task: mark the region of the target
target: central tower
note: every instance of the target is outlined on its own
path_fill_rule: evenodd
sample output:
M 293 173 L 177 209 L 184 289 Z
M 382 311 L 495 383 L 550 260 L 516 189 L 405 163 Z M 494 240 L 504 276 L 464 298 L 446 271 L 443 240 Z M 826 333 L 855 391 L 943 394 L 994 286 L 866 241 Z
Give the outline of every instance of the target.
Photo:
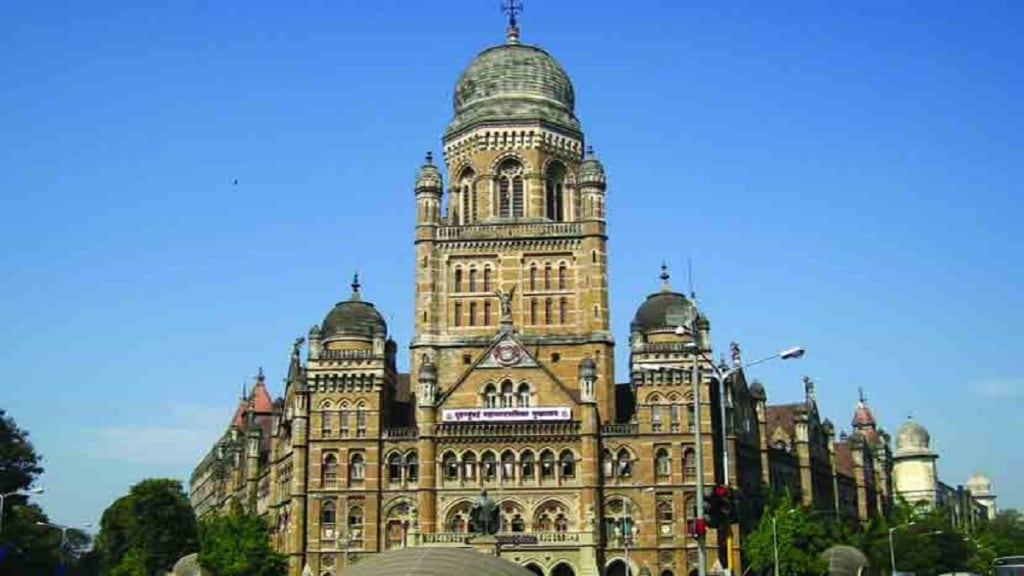
M 431 408 L 463 381 L 501 338 L 513 338 L 578 401 L 596 404 L 599 421 L 615 422 L 613 340 L 609 327 L 604 170 L 589 148 L 585 151 L 583 131 L 575 115 L 573 83 L 561 65 L 541 48 L 520 43 L 518 26 L 511 19 L 505 43 L 485 49 L 474 58 L 459 77 L 454 90 L 454 115 L 443 136 L 444 166 L 449 181 L 446 189 L 440 168 L 429 154 L 416 179 L 416 314 L 411 363 L 413 378 L 427 371 L 429 379 L 417 388 L 417 404 Z M 581 384 L 581 370 L 589 374 L 593 371 L 587 385 Z M 535 403 L 543 404 L 548 400 L 536 396 Z

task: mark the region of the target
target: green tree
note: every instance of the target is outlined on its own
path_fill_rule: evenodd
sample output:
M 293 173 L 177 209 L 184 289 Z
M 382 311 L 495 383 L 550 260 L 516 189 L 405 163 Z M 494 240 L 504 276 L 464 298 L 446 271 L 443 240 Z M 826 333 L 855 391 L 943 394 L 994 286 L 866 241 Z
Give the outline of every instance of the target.
M 749 564 L 752 569 L 762 573 L 773 571 L 776 533 L 780 574 L 820 574 L 826 567 L 825 562 L 821 557 L 822 552 L 839 539 L 847 538 L 849 529 L 834 520 L 825 519 L 814 511 L 797 506 L 787 494 L 776 503 L 766 509 L 756 530 L 749 535 L 746 547 Z M 773 518 L 776 527 L 773 531 Z
M 128 494 L 116 500 L 103 512 L 96 544 L 101 570 L 112 575 L 131 576 L 149 576 L 166 572 L 179 558 L 197 550 L 197 528 L 194 513 L 179 481 L 171 479 L 147 479 L 133 486 Z
M 246 512 L 236 504 L 230 514 L 217 516 L 205 520 L 200 523 L 200 548 L 198 560 L 201 566 L 210 571 L 216 576 L 284 576 L 287 566 L 285 556 L 274 551 L 270 545 L 269 527 L 262 518 Z

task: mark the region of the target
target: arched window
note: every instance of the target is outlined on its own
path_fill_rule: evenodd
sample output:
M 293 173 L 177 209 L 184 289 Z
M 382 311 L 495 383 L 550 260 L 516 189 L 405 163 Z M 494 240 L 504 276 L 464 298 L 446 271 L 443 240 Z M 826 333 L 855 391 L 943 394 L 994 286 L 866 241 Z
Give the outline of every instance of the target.
M 332 424 L 331 413 L 326 409 L 324 409 L 321 414 L 321 432 L 322 436 L 329 437 L 332 433 Z
M 366 417 L 367 412 L 364 405 L 360 405 L 356 407 L 356 420 L 357 436 L 365 436 L 367 418 Z
M 484 406 L 488 408 L 493 408 L 498 407 L 498 397 L 496 387 L 492 384 L 487 384 L 484 390 Z
M 497 472 L 497 467 L 496 458 L 493 452 L 489 451 L 485 451 L 482 456 L 481 460 L 482 466 L 482 476 L 485 481 L 492 481 L 496 478 Z
M 671 468 L 669 455 L 667 449 L 661 448 L 656 451 L 655 464 L 656 476 L 663 478 L 671 476 Z
M 515 467 L 515 454 L 511 451 L 507 450 L 501 454 L 501 482 L 510 482 L 514 481 Z
M 545 311 L 544 324 L 552 324 L 552 300 L 548 297 L 545 301 Z
M 518 388 L 517 394 L 519 407 L 530 407 L 530 390 L 529 385 L 525 383 L 521 383 Z
M 492 324 L 491 315 L 492 305 L 490 299 L 484 302 L 483 319 L 482 324 L 486 326 Z
M 686 448 L 683 453 L 683 482 L 687 484 L 695 483 L 697 478 L 696 462 L 696 458 L 694 450 L 690 448 Z
M 522 165 L 515 160 L 507 159 L 499 166 L 497 179 L 498 199 L 498 217 L 522 217 L 524 213 L 524 186 Z
M 348 535 L 350 539 L 350 546 L 355 547 L 361 547 L 363 530 L 363 513 L 362 506 L 349 506 L 348 519 Z
M 673 521 L 673 512 L 671 502 L 667 501 L 661 501 L 657 503 L 656 514 L 659 527 L 659 536 L 664 537 L 671 537 L 673 533 L 673 529 L 672 525 Z
M 694 405 L 691 401 L 691 403 L 687 405 L 687 415 L 688 419 L 687 423 L 688 431 L 692 433 L 695 431 L 696 423 L 696 419 Z
M 475 179 L 475 175 L 472 170 L 468 169 L 462 173 L 459 184 L 459 188 L 462 195 L 462 213 L 463 223 L 470 223 L 477 220 L 476 184 Z
M 402 459 L 400 455 L 395 452 L 388 457 L 388 482 L 400 482 L 402 473 Z
M 529 284 L 531 292 L 537 290 L 537 268 L 536 264 L 531 264 L 529 272 Z
M 564 298 L 560 298 L 559 305 L 559 324 L 566 325 L 567 317 L 567 299 L 563 297 Z
M 342 437 L 348 437 L 349 431 L 349 412 L 347 409 L 347 405 L 343 404 L 339 413 L 340 428 Z
M 575 458 L 573 453 L 569 450 L 564 450 L 560 455 L 559 459 L 560 465 L 560 474 L 563 479 L 575 477 Z
M 477 302 L 470 302 L 469 307 L 469 326 L 476 326 L 477 306 Z
M 333 501 L 324 501 L 321 508 L 320 521 L 323 528 L 331 528 L 333 529 L 336 523 L 336 508 Z
M 551 290 L 551 276 L 552 268 L 550 264 L 546 264 L 544 270 L 544 290 Z
M 322 481 L 325 486 L 334 486 L 337 482 L 338 464 L 337 455 L 330 453 L 324 456 L 322 468 Z
M 462 325 L 462 302 L 456 301 L 454 304 L 454 325 L 457 327 Z
M 617 453 L 617 476 L 622 477 L 630 477 L 632 470 L 632 464 L 629 452 L 624 448 Z
M 461 268 L 456 268 L 454 272 L 454 292 L 462 292 L 462 286 L 463 272 Z
M 361 453 L 357 453 L 352 455 L 350 461 L 349 478 L 350 482 L 355 483 L 362 482 L 365 478 L 365 460 Z
M 531 299 L 530 304 L 530 324 L 537 324 L 537 303 L 536 299 Z
M 509 380 L 502 381 L 501 390 L 501 407 L 510 408 L 514 406 L 513 383 Z
M 418 482 L 418 454 L 414 451 L 406 454 L 405 462 L 407 481 L 412 482 Z
M 661 430 L 662 414 L 661 406 L 655 403 L 651 407 L 651 416 L 652 430 L 656 432 Z M 651 401 L 652 403 L 660 401 L 652 399 Z
M 469 292 L 475 292 L 477 287 L 477 268 L 471 268 L 469 272 L 469 284 L 468 288 Z
M 513 518 L 511 522 L 511 532 L 525 532 L 525 522 L 520 514 L 516 514 Z
M 527 450 L 522 453 L 520 462 L 521 464 L 521 479 L 525 481 L 535 481 L 535 458 L 533 452 L 529 450 Z
M 476 459 L 475 454 L 471 452 L 467 452 L 463 457 L 463 475 L 464 480 L 475 480 L 476 476 Z
M 604 477 L 609 479 L 614 477 L 614 459 L 611 452 L 606 449 L 602 455 L 602 466 Z
M 564 221 L 563 193 L 565 170 L 564 166 L 559 163 L 552 163 L 548 168 L 545 178 L 545 213 L 546 217 L 554 221 Z
M 457 458 L 454 453 L 446 452 L 443 457 L 442 460 L 443 475 L 445 480 L 455 480 L 458 478 L 459 470 L 459 466 Z
M 542 451 L 540 456 L 541 468 L 541 479 L 550 479 L 554 478 L 555 470 L 555 461 L 554 454 L 549 450 Z
M 671 432 L 678 432 L 680 428 L 681 416 L 680 405 L 674 403 L 670 405 L 670 416 Z
M 564 514 L 560 513 L 556 516 L 554 524 L 555 532 L 563 533 L 568 531 L 569 522 L 567 518 Z
M 545 512 L 539 516 L 535 527 L 535 531 L 540 532 L 549 532 L 552 530 L 553 524 L 552 520 L 549 514 Z
M 563 290 L 567 289 L 567 266 L 563 263 L 559 265 L 558 272 L 558 286 L 559 290 Z
M 491 269 L 485 266 L 483 274 L 483 292 L 491 292 Z

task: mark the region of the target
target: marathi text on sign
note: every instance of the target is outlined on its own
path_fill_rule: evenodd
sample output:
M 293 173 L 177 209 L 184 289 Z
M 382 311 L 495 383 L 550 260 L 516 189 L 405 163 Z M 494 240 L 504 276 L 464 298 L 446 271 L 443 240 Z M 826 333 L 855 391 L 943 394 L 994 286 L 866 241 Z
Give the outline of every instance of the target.
M 511 421 L 558 421 L 571 419 L 571 409 L 567 407 L 526 407 L 522 408 L 489 408 L 467 409 L 446 409 L 442 411 L 443 422 L 488 422 Z

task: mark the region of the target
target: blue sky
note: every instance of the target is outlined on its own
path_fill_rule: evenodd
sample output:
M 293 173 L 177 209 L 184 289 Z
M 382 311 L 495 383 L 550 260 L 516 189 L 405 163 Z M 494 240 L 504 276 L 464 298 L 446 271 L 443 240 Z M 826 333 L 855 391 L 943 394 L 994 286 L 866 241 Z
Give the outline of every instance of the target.
M 411 339 L 413 176 L 427 149 L 439 152 L 456 76 L 477 52 L 504 39 L 498 2 L 322 2 L 39 2 L 10 4 L 0 25 L 0 318 L 0 405 L 31 432 L 46 465 L 44 504 L 58 523 L 96 522 L 103 508 L 140 478 L 162 475 L 184 478 L 229 420 L 242 383 L 263 366 L 278 393 L 290 344 L 347 294 L 353 269 L 362 272 L 365 296 L 383 310 L 400 345 Z M 930 429 L 943 481 L 960 484 L 976 469 L 993 476 L 1002 506 L 1024 506 L 1024 468 L 1014 423 L 1024 408 L 1021 281 L 1022 77 L 1024 7 L 1016 2 L 636 2 L 601 4 L 533 0 L 521 18 L 524 42 L 543 45 L 565 66 L 576 86 L 577 114 L 608 172 L 612 311 L 622 380 L 629 320 L 644 296 L 657 289 L 658 266 L 665 259 L 681 289 L 688 258 L 719 350 L 736 339 L 751 358 L 799 342 L 810 350 L 798 364 L 778 363 L 753 369 L 775 403 L 801 397 L 800 375 L 815 378 L 822 411 L 846 429 L 861 385 L 883 426 L 893 432 L 910 413 Z

